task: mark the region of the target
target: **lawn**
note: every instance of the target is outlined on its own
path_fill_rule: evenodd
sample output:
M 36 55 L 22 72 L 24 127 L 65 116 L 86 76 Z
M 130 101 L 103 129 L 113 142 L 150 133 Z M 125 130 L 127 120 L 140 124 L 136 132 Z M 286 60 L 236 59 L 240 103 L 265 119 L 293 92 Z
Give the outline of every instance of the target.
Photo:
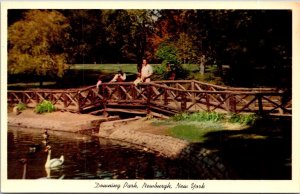
M 99 76 L 102 76 L 104 82 L 110 81 L 116 72 L 121 69 L 127 74 L 127 79 L 130 81 L 134 80 L 136 76 L 135 76 L 137 71 L 136 64 L 74 64 L 70 65 L 70 69 L 66 71 L 63 77 L 59 79 L 54 78 L 49 76 L 44 79 L 43 85 L 44 86 L 40 87 L 38 77 L 36 76 L 28 76 L 24 74 L 16 75 L 8 75 L 8 89 L 14 89 L 21 90 L 33 88 L 73 88 L 87 86 L 92 85 L 96 83 Z
M 103 73 L 110 74 L 115 73 L 119 70 L 121 69 L 123 71 L 128 74 L 136 74 L 137 70 L 136 64 L 73 64 L 75 65 L 71 65 L 70 69 L 77 70 L 89 70 L 100 71 Z

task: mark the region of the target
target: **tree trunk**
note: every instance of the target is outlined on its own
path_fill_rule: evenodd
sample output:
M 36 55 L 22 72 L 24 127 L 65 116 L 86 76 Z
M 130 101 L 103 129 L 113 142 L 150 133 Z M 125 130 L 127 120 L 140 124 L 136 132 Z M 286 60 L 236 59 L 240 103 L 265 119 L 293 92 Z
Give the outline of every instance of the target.
M 206 60 L 205 59 L 205 55 L 202 55 L 200 61 L 200 74 L 203 75 L 204 75 L 205 71 L 205 64 Z
M 205 71 L 205 67 L 204 63 L 201 63 L 200 66 L 200 74 L 203 75 L 204 75 Z
M 39 79 L 39 86 L 42 87 L 43 85 L 43 76 L 40 76 Z

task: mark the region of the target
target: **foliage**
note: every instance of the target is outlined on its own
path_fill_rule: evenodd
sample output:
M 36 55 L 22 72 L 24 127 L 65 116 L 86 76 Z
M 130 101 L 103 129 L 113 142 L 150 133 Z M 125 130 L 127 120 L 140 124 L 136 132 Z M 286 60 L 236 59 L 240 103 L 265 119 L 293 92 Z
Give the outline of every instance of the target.
M 225 122 L 238 123 L 244 125 L 253 125 L 259 118 L 257 115 L 253 114 L 229 114 L 213 112 L 198 112 L 194 113 L 183 113 L 177 114 L 172 117 L 171 116 L 171 120 L 176 121 L 191 121 L 202 122 L 206 121 L 219 122 Z
M 216 122 L 219 121 L 224 120 L 225 116 L 225 115 L 220 113 L 214 112 L 199 112 L 190 114 L 186 113 L 181 113 L 174 116 L 171 118 L 175 121 L 196 121 L 200 122 L 205 121 L 212 121 Z
M 39 114 L 47 112 L 52 112 L 56 110 L 55 106 L 49 101 L 45 100 L 42 101 L 42 102 L 38 104 L 35 108 L 35 112 Z
M 200 79 L 210 79 L 214 76 L 218 76 L 225 82 L 232 86 L 291 86 L 292 32 L 292 10 L 215 10 L 173 9 L 141 10 L 137 9 L 123 10 L 84 10 L 58 10 L 54 11 L 30 10 L 8 10 L 8 29 L 9 73 L 34 72 L 38 75 L 48 74 L 49 71 L 57 75 L 62 75 L 63 67 L 56 64 L 61 64 L 66 58 L 64 54 L 68 55 L 68 62 L 73 63 L 139 63 L 144 56 L 152 63 L 160 62 L 165 60 L 174 64 L 195 63 L 202 67 L 201 73 L 208 74 L 204 71 L 212 66 L 217 66 L 217 72 Z M 20 17 L 21 13 L 25 13 L 25 18 Z M 47 52 L 52 54 L 46 58 Z M 230 68 L 224 69 L 225 64 Z
M 60 13 L 56 11 L 49 11 L 31 10 L 26 12 L 23 20 L 20 20 L 9 26 L 8 31 L 8 71 L 10 74 L 27 73 L 33 74 L 41 77 L 48 75 L 62 77 L 64 73 L 66 58 L 64 51 L 64 43 L 69 37 L 68 31 L 70 28 L 66 18 Z
M 183 32 L 179 34 L 179 37 L 176 43 L 177 51 L 178 49 L 177 56 L 180 60 L 181 63 L 189 63 L 194 62 L 197 57 L 197 53 L 198 53 L 192 38 L 194 38 L 194 36 L 191 36 L 186 33 Z
M 179 64 L 179 60 L 177 56 L 178 55 L 178 51 L 175 45 L 170 44 L 166 43 L 162 43 L 158 48 L 157 53 L 156 51 L 156 56 L 164 62 Z
M 22 103 L 18 103 L 16 106 L 19 111 L 25 110 L 27 108 L 26 104 Z
M 71 28 L 70 35 L 70 41 L 66 44 L 67 50 L 66 50 L 68 57 L 69 63 L 83 63 L 81 64 L 90 63 L 94 63 L 101 62 L 103 58 L 106 53 L 102 52 L 99 52 L 99 50 L 105 50 L 104 48 L 109 46 L 105 42 L 104 38 L 106 35 L 105 31 L 104 26 L 100 21 L 102 17 L 102 10 L 96 10 L 81 9 L 77 10 L 65 10 L 61 12 L 69 19 Z
M 234 114 L 229 117 L 228 121 L 234 123 L 238 123 L 246 125 L 252 125 L 256 122 L 259 117 L 253 114 Z
M 180 63 L 180 59 L 178 58 L 178 54 L 179 52 L 175 45 L 164 42 L 159 47 L 156 53 L 156 57 L 157 57 L 162 60 L 162 64 L 156 68 L 154 70 L 155 74 L 157 74 L 159 78 L 164 79 L 169 79 L 170 75 L 170 72 L 175 72 L 176 74 L 176 79 L 184 79 L 188 76 L 188 71 L 182 67 Z
M 141 67 L 142 59 L 145 58 L 149 59 L 151 54 L 149 51 L 150 47 L 147 46 L 147 37 L 153 33 L 153 23 L 152 16 L 153 14 L 151 10 L 135 10 L 108 10 L 104 13 L 106 14 L 103 20 L 104 22 L 105 28 L 108 34 L 108 44 L 118 49 L 122 57 L 123 55 L 128 60 L 137 62 L 139 70 Z

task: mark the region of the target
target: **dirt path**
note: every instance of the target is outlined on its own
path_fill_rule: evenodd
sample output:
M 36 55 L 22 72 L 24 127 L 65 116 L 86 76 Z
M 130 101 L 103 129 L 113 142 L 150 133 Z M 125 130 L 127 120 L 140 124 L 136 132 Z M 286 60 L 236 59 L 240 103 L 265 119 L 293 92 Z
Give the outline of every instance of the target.
M 96 116 L 84 114 L 79 114 L 67 112 L 56 112 L 40 114 L 36 114 L 32 109 L 26 109 L 20 114 L 16 115 L 12 112 L 8 112 L 8 125 L 13 126 L 19 126 L 31 128 L 39 128 L 62 131 L 71 132 L 78 132 L 84 130 L 89 130 L 94 128 L 98 128 L 101 122 L 118 119 L 118 117 L 112 117 L 106 118 L 102 116 Z

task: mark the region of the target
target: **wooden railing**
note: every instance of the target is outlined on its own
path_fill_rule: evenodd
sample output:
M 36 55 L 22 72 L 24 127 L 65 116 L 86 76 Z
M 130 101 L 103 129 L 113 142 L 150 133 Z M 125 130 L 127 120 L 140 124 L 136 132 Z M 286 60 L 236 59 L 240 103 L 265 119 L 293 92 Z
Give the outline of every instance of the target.
M 132 83 L 127 82 L 117 83 L 103 83 L 98 89 L 94 86 L 82 88 L 63 90 L 37 90 L 15 91 L 8 91 L 8 103 L 13 104 L 21 102 L 28 104 L 30 106 L 34 106 L 43 100 L 49 100 L 59 108 L 76 112 L 82 112 L 95 107 L 99 107 L 100 111 L 105 112 L 110 109 L 121 107 L 129 109 L 136 107 L 144 107 L 145 112 L 156 111 L 168 114 L 175 114 L 181 112 L 210 111 L 229 112 L 239 113 L 242 112 L 253 112 L 261 114 L 269 114 L 292 115 L 292 102 L 291 95 L 286 92 L 278 91 L 272 88 L 236 88 L 219 86 L 202 82 L 190 80 L 177 80 L 175 81 L 157 81 L 149 83 L 142 83 L 137 86 Z

